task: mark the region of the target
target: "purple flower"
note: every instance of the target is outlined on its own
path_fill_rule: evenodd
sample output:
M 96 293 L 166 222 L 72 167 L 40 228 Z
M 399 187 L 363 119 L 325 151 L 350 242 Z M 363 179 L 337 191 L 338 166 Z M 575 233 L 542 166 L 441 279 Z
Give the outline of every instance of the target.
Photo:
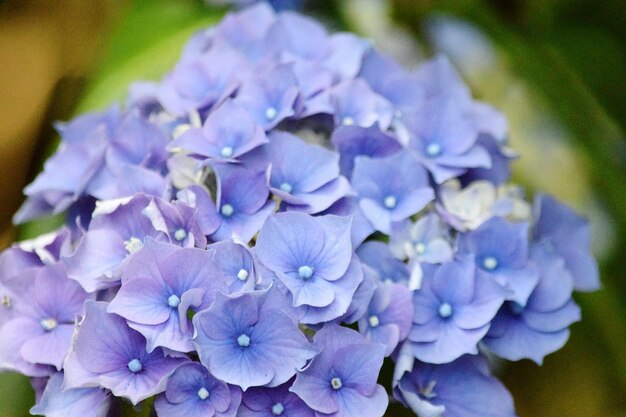
M 267 131 L 275 127 L 283 120 L 295 114 L 294 105 L 299 93 L 298 82 L 291 65 L 280 65 L 261 72 L 242 85 L 235 100 L 252 116 L 256 123 Z
M 26 272 L 17 278 L 9 281 L 7 285 L 15 296 L 11 301 L 12 317 L 0 329 L 0 367 L 19 371 L 30 376 L 42 376 L 49 373 L 46 365 L 51 365 L 60 371 L 65 357 L 71 345 L 75 322 L 82 313 L 85 300 L 93 297 L 84 292 L 78 283 L 68 278 L 62 264 L 55 264 Z
M 288 390 L 293 385 L 289 382 L 274 388 L 261 387 L 248 389 L 244 394 L 241 407 L 238 412 L 238 417 L 274 417 L 278 416 L 285 417 L 315 417 L 315 412 L 310 408 L 296 395 Z
M 571 298 L 573 287 L 573 279 L 561 258 L 554 257 L 544 245 L 533 249 L 532 259 L 538 266 L 540 277 L 527 300 L 522 304 L 515 301 L 506 302 L 493 321 L 491 328 L 484 341 L 485 345 L 497 355 L 510 360 L 518 360 L 524 358 L 529 358 L 541 365 L 544 356 L 561 348 L 566 342 L 569 336 L 568 326 L 580 319 L 580 309 Z
M 335 417 L 343 416 L 350 417 L 381 417 L 388 406 L 388 397 L 383 387 L 377 384 L 378 375 L 383 361 L 385 349 L 384 345 L 368 342 L 356 331 L 336 325 L 327 324 L 314 337 L 314 346 L 321 351 L 306 369 L 297 374 L 296 380 L 290 390 L 303 399 L 305 403 L 315 411 L 316 417 L 321 417 L 327 415 Z
M 215 168 L 218 180 L 217 199 L 216 205 L 221 219 L 220 227 L 210 236 L 214 241 L 223 240 L 229 240 L 235 237 L 246 243 L 256 234 L 275 207 L 275 202 L 268 200 L 269 192 L 265 183 L 265 178 L 263 173 L 229 165 L 222 165 Z
M 233 48 L 223 43 L 206 51 L 182 60 L 171 73 L 167 75 L 159 87 L 158 96 L 160 103 L 170 112 L 177 115 L 184 115 L 190 112 L 207 109 L 219 104 L 234 92 L 238 86 L 240 77 L 247 67 L 245 58 Z M 214 64 L 219 61 L 219 65 Z
M 393 109 L 390 103 L 371 89 L 365 80 L 361 79 L 357 79 L 344 82 L 338 85 L 331 90 L 331 102 L 333 106 L 333 113 L 336 126 L 350 126 L 354 125 L 364 127 L 368 127 L 378 124 L 382 130 L 386 130 L 390 125 L 393 114 Z
M 357 156 L 368 156 L 373 158 L 390 156 L 400 151 L 401 146 L 395 138 L 386 133 L 382 132 L 378 126 L 375 125 L 368 128 L 364 128 L 357 126 L 341 126 L 333 131 L 331 139 L 334 146 L 340 154 L 340 161 L 341 173 L 347 177 L 352 175 L 354 160 Z
M 94 217 L 87 232 L 81 238 L 74 253 L 63 259 L 70 277 L 78 281 L 85 290 L 89 292 L 114 286 L 118 284 L 122 270 L 130 258 L 143 247 L 146 238 L 150 237 L 159 240 L 169 240 L 168 236 L 162 231 L 155 229 L 149 217 L 143 213 L 150 203 L 150 197 L 139 193 L 129 201 L 113 206 L 113 210 Z
M 379 284 L 376 289 L 372 298 L 366 315 L 359 320 L 359 331 L 364 335 L 366 339 L 375 343 L 383 343 L 386 347 L 385 355 L 388 356 L 393 352 L 400 342 L 406 339 L 411 328 L 413 308 L 412 301 L 412 292 L 406 286 L 398 284 Z
M 84 416 L 85 417 L 103 417 L 107 415 L 112 402 L 111 393 L 103 389 L 95 387 L 89 388 L 63 389 L 64 377 L 63 373 L 59 372 L 51 376 L 46 384 L 45 389 L 41 398 L 35 406 L 30 409 L 31 415 L 43 415 L 49 417 Z
M 169 150 L 176 150 L 180 149 L 195 156 L 218 161 L 235 161 L 242 155 L 267 142 L 267 139 L 262 129 L 241 106 L 231 100 L 226 102 L 209 114 L 202 128 L 191 128 L 170 143 Z
M 478 133 L 471 121 L 465 116 L 463 105 L 452 97 L 438 97 L 424 102 L 423 106 L 409 118 L 404 120 L 409 132 L 411 149 L 414 150 L 420 161 L 431 173 L 436 183 L 440 184 L 449 179 L 464 173 L 470 168 L 482 167 L 487 168 L 491 167 L 491 162 L 488 151 L 477 143 Z
M 193 350 L 191 340 L 193 333 L 191 322 L 187 317 L 188 310 L 192 308 L 198 311 L 206 308 L 211 305 L 218 291 L 226 292 L 231 281 L 227 276 L 216 275 L 214 269 L 216 252 L 212 250 L 203 250 L 192 248 L 181 248 L 177 246 L 148 240 L 144 247 L 129 261 L 122 277 L 122 286 L 108 306 L 107 311 L 121 316 L 128 320 L 128 325 L 146 338 L 147 348 L 149 353 L 159 346 L 181 352 L 189 352 Z
M 362 262 L 376 271 L 379 276 L 381 281 L 385 283 L 395 282 L 400 283 L 405 283 L 409 281 L 409 271 L 406 264 L 392 256 L 387 245 L 379 241 L 368 241 L 359 246 L 356 252 Z
M 574 289 L 581 291 L 592 291 L 600 288 L 600 284 L 598 266 L 590 251 L 591 241 L 590 229 L 588 221 L 580 217 L 570 209 L 557 201 L 552 197 L 545 195 L 539 195 L 536 200 L 535 205 L 537 220 L 533 233 L 534 240 L 538 242 L 548 242 L 551 246 L 553 251 L 563 258 L 566 266 L 574 280 Z
M 466 355 L 451 363 L 440 365 L 436 365 L 420 362 L 416 362 L 410 373 L 406 373 L 399 382 L 394 391 L 394 395 L 421 417 L 515 417 L 514 404 L 510 394 L 499 380 L 490 375 L 486 362 L 482 357 Z
M 438 364 L 450 362 L 465 354 L 478 354 L 477 344 L 487 333 L 491 321 L 504 301 L 507 293 L 489 277 L 476 272 L 472 257 L 467 257 L 460 260 L 456 260 L 437 267 L 425 265 L 424 277 L 421 288 L 414 292 L 413 302 L 415 309 L 412 328 L 408 338 L 411 343 L 411 349 L 416 358 L 425 362 Z
M 253 386 L 278 386 L 293 377 L 297 369 L 301 369 L 316 353 L 302 332 L 298 329 L 297 322 L 289 315 L 267 303 L 268 291 L 262 291 L 230 297 L 219 295 L 210 308 L 195 315 L 193 321 L 196 332 L 194 342 L 202 363 L 209 368 L 211 374 L 227 383 L 240 386 L 244 391 Z
M 187 360 L 186 358 L 164 356 L 162 349 L 158 348 L 149 353 L 146 350 L 146 343 L 141 334 L 129 328 L 122 317 L 106 312 L 107 303 L 89 301 L 85 303 L 86 314 L 76 336 L 72 350 L 65 363 L 65 388 L 78 388 L 98 386 L 109 389 L 115 396 L 128 398 L 133 404 L 164 391 L 167 378 L 177 366 Z
M 476 257 L 476 262 L 482 273 L 488 275 L 505 288 L 509 289 L 513 292 L 508 298 L 523 304 L 536 284 L 538 279 L 537 273 L 533 267 L 528 265 L 528 223 L 511 223 L 500 217 L 493 217 L 473 231 L 458 236 L 459 255 L 472 255 Z
M 261 231 L 257 240 L 256 251 L 259 260 L 276 275 L 279 280 L 286 286 L 293 297 L 294 307 L 304 306 L 308 309 L 302 323 L 318 323 L 335 319 L 345 313 L 358 286 L 363 281 L 363 274 L 357 258 L 353 253 L 350 238 L 351 219 L 331 215 L 315 217 L 300 213 L 280 213 L 269 218 Z
M 339 155 L 320 146 L 312 144 L 307 144 L 289 133 L 273 133 L 270 137 L 270 144 L 265 147 L 270 166 L 269 171 L 269 185 L 271 192 L 285 203 L 287 209 L 301 211 L 313 214 L 327 209 L 335 202 L 349 193 L 350 186 L 346 178 L 339 175 Z
M 363 281 L 359 284 L 346 313 L 335 320 L 336 323 L 347 323 L 351 324 L 356 322 L 366 314 L 369 304 L 380 281 L 380 277 L 376 271 L 365 264 L 362 264 L 363 274 Z
M 449 228 L 436 213 L 432 212 L 421 217 L 416 223 L 408 221 L 394 224 L 391 231 L 389 245 L 389 249 L 394 256 L 399 259 L 414 259 L 419 262 L 430 263 L 443 263 L 452 260 L 453 256 L 453 250 L 450 243 L 450 235 Z
M 165 393 L 160 395 L 155 402 L 155 410 L 160 417 L 202 417 L 206 416 L 223 417 L 234 417 L 241 402 L 241 392 L 239 388 L 230 386 L 211 375 L 205 367 L 195 361 L 179 366 L 168 379 Z
M 352 179 L 352 184 L 359 197 L 359 205 L 366 217 L 376 230 L 389 234 L 392 222 L 398 222 L 406 219 L 422 210 L 428 203 L 434 199 L 434 191 L 429 187 L 427 173 L 408 152 L 403 152 L 393 156 L 380 159 L 372 159 L 362 156 L 356 158 Z
M 257 278 L 256 268 L 253 257 L 249 250 L 246 246 L 236 243 L 228 241 L 213 243 L 206 250 L 213 252 L 212 266 L 206 279 L 215 282 L 221 281 L 226 283 L 227 289 L 225 292 L 232 294 L 239 292 L 254 291 Z

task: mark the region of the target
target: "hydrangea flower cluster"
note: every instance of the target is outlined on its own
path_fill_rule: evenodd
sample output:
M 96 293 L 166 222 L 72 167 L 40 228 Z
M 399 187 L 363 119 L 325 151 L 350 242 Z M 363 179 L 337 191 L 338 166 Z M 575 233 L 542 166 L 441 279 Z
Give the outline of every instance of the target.
M 531 207 L 518 187 L 508 184 L 512 153 L 507 147 L 506 121 L 494 108 L 476 101 L 446 58 L 438 57 L 409 72 L 375 50 L 369 42 L 349 33 L 329 34 L 319 23 L 293 12 L 277 13 L 263 3 L 227 16 L 217 27 L 199 33 L 189 41 L 177 66 L 160 82 L 133 85 L 126 105 L 87 115 L 57 126 L 63 141 L 42 172 L 26 190 L 27 200 L 15 217 L 17 224 L 52 213 L 67 213 L 67 225 L 60 230 L 13 246 L 0 255 L 0 368 L 30 376 L 39 398 L 31 413 L 48 416 L 113 416 L 122 400 L 137 404 L 152 397 L 159 417 L 323 417 L 382 417 L 392 397 L 421 417 L 515 416 L 512 396 L 489 370 L 487 358 L 495 356 L 514 361 L 527 358 L 539 363 L 567 341 L 570 325 L 581 317 L 571 293 L 599 288 L 598 268 L 591 254 L 588 222 L 551 197 L 539 194 Z M 393 380 L 380 379 L 382 365 L 393 368 Z

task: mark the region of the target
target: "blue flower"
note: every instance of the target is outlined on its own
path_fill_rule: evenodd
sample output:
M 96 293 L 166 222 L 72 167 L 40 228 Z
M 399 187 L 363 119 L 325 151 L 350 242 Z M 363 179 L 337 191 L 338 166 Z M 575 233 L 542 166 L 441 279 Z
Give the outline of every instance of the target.
M 268 291 L 246 293 L 231 297 L 219 295 L 210 308 L 195 315 L 193 321 L 196 332 L 194 342 L 202 362 L 214 376 L 228 383 L 241 387 L 244 391 L 253 386 L 277 386 L 287 381 L 316 354 L 316 350 L 311 346 L 302 332 L 298 329 L 297 322 L 289 315 L 267 303 Z
M 373 158 L 390 156 L 400 151 L 401 146 L 395 138 L 384 132 L 376 125 L 368 128 L 364 128 L 353 125 L 347 126 L 343 125 L 333 131 L 331 139 L 334 146 L 340 154 L 340 161 L 341 173 L 347 177 L 351 177 L 354 165 L 354 161 L 357 156 L 368 156 Z
M 327 209 L 341 198 L 346 196 L 350 191 L 350 186 L 346 178 L 339 175 L 339 154 L 313 144 L 307 144 L 295 136 L 285 133 L 275 133 L 270 136 L 270 143 L 265 148 L 270 166 L 268 170 L 269 186 L 272 193 L 283 201 L 287 210 L 295 210 L 314 214 Z
M 185 358 L 165 356 L 163 350 L 159 348 L 147 353 L 145 339 L 137 332 L 129 328 L 122 317 L 106 312 L 107 303 L 88 301 L 85 305 L 86 314 L 77 334 L 72 350 L 65 363 L 65 388 L 80 388 L 98 386 L 109 389 L 115 396 L 128 398 L 133 404 L 164 391 L 167 378 L 177 366 L 189 359 Z
M 202 417 L 210 415 L 216 417 L 235 417 L 241 401 L 241 392 L 239 388 L 230 386 L 211 375 L 205 367 L 196 362 L 181 364 L 168 378 L 165 393 L 161 394 L 155 402 L 155 410 L 160 417 Z
M 215 274 L 215 251 L 179 247 L 150 240 L 145 245 L 128 264 L 122 276 L 122 286 L 108 306 L 107 311 L 121 316 L 128 320 L 128 325 L 142 334 L 146 339 L 148 352 L 152 351 L 159 346 L 181 352 L 189 352 L 193 350 L 191 340 L 193 329 L 187 315 L 189 309 L 200 310 L 207 308 L 214 301 L 217 291 L 226 292 L 232 279 Z
M 533 287 L 529 298 L 521 304 L 515 301 L 507 301 L 493 321 L 491 328 L 484 341 L 485 345 L 497 355 L 510 360 L 518 360 L 524 358 L 529 358 L 541 365 L 544 356 L 561 348 L 569 338 L 569 326 L 580 319 L 580 309 L 571 298 L 574 284 L 573 277 L 568 271 L 562 259 L 554 256 L 543 245 L 532 249 L 532 260 L 537 265 L 540 272 L 539 282 Z
M 242 155 L 267 142 L 263 129 L 254 121 L 247 111 L 231 100 L 224 103 L 218 108 L 209 114 L 202 128 L 191 128 L 171 142 L 169 146 L 170 151 L 180 150 L 201 158 L 208 158 L 214 161 L 235 161 Z
M 364 335 L 366 339 L 376 343 L 383 343 L 386 347 L 385 355 L 388 356 L 393 352 L 400 342 L 404 341 L 407 337 L 411 328 L 412 321 L 411 319 L 413 307 L 412 300 L 412 293 L 406 286 L 398 284 L 379 284 L 376 289 L 370 302 L 367 312 L 359 321 L 359 331 Z
M 335 417 L 343 416 L 348 417 L 381 417 L 388 406 L 388 397 L 383 387 L 377 384 L 378 373 L 382 365 L 385 349 L 384 345 L 368 342 L 358 333 L 353 330 L 328 323 L 314 337 L 314 344 L 321 352 L 306 369 L 297 374 L 296 380 L 290 390 L 302 398 L 307 405 L 316 411 L 316 417 L 327 415 Z
M 265 183 L 264 173 L 229 165 L 215 166 L 218 183 L 216 207 L 221 218 L 220 227 L 210 236 L 214 241 L 223 240 L 229 240 L 235 237 L 246 243 L 256 234 L 275 207 L 275 203 L 268 200 L 269 192 Z
M 42 395 L 40 399 L 36 405 L 29 410 L 32 415 L 44 415 L 48 417 L 61 417 L 81 415 L 82 416 L 101 416 L 106 415 L 112 404 L 112 396 L 110 392 L 99 387 L 87 388 L 63 389 L 64 377 L 63 372 L 59 372 L 52 375 L 48 380 Z
M 316 413 L 310 408 L 295 394 L 289 391 L 292 384 L 288 382 L 277 387 L 269 388 L 266 387 L 252 388 L 246 391 L 243 396 L 242 405 L 238 413 L 238 417 L 274 417 L 278 416 L 285 417 L 315 417 Z
M 465 354 L 478 354 L 477 344 L 487 333 L 491 321 L 504 301 L 507 293 L 490 278 L 476 272 L 472 257 L 467 257 L 435 267 L 428 265 L 423 269 L 425 273 L 421 288 L 414 292 L 413 303 L 415 309 L 412 328 L 408 338 L 411 343 L 411 349 L 416 358 L 424 362 L 437 364 L 450 362 Z
M 499 380 L 490 375 L 486 362 L 482 357 L 466 355 L 449 364 L 435 365 L 416 361 L 409 373 L 405 373 L 394 390 L 394 396 L 411 409 L 421 417 L 516 417 L 513 401 L 510 394 Z
M 428 203 L 434 199 L 434 193 L 428 182 L 427 173 L 407 151 L 390 157 L 378 159 L 372 159 L 362 156 L 356 158 L 352 179 L 352 184 L 359 197 L 359 205 L 365 216 L 377 231 L 389 234 L 391 230 L 391 223 L 402 221 L 424 209 Z
M 600 288 L 599 272 L 597 263 L 590 251 L 591 237 L 589 223 L 570 209 L 557 201 L 552 197 L 545 195 L 538 195 L 535 203 L 537 220 L 533 233 L 534 240 L 538 242 L 547 242 L 555 253 L 563 258 L 566 266 L 574 280 L 574 289 L 581 291 L 592 291 Z
M 293 297 L 293 303 L 295 307 L 303 306 L 307 308 L 307 314 L 302 323 L 318 323 L 335 319 L 345 313 L 358 286 L 363 279 L 363 274 L 357 258 L 353 253 L 350 238 L 350 219 L 330 215 L 315 217 L 299 213 L 280 213 L 269 218 L 260 233 L 257 241 L 256 252 L 259 260 L 269 269 L 276 274 L 277 278 L 287 287 Z

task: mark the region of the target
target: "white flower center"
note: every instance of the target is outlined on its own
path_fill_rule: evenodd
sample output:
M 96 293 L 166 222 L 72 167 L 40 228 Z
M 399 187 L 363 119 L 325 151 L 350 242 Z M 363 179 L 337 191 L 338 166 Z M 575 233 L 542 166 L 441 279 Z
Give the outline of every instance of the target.
M 204 401 L 205 400 L 209 397 L 209 391 L 205 388 L 203 387 L 198 390 L 197 394 L 200 399 Z
M 224 204 L 221 208 L 221 213 L 222 215 L 227 217 L 231 216 L 234 212 L 234 209 L 232 205 L 228 204 Z
M 240 269 L 237 274 L 237 278 L 242 281 L 248 280 L 247 279 L 249 275 L 248 271 L 244 269 Z

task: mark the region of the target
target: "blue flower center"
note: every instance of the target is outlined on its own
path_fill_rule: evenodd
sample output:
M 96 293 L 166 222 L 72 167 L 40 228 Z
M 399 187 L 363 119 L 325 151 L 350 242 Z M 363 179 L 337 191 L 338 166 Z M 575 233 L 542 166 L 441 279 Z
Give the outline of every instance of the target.
M 139 359 L 135 358 L 128 362 L 127 366 L 130 371 L 134 373 L 140 372 L 143 368 L 143 367 Z
M 265 112 L 265 116 L 267 120 L 272 120 L 277 116 L 278 112 L 276 108 L 274 107 L 268 107 Z
M 228 204 L 224 204 L 221 208 L 221 214 L 226 217 L 227 217 L 231 216 L 234 212 L 234 209 L 232 205 Z
M 490 270 L 490 271 L 495 269 L 498 265 L 498 263 L 497 259 L 491 256 L 490 256 L 483 258 L 483 262 L 482 264 L 485 269 Z
M 445 302 L 439 306 L 438 314 L 439 312 L 440 317 L 444 318 L 448 318 L 449 317 L 453 314 L 453 310 L 452 306 L 449 303 Z
M 174 237 L 176 241 L 181 242 L 186 239 L 187 235 L 187 233 L 183 228 L 176 230 L 174 234 Z
M 248 280 L 247 279 L 249 275 L 248 271 L 244 269 L 240 269 L 237 274 L 237 278 L 242 281 Z
M 237 342 L 240 347 L 248 347 L 250 344 L 251 340 L 249 336 L 245 334 L 241 334 L 237 339 Z
M 286 182 L 282 182 L 279 187 L 281 191 L 288 193 L 291 193 L 293 189 L 292 185 Z
M 440 155 L 442 150 L 440 145 L 437 143 L 431 143 L 426 146 L 426 153 L 428 156 L 435 157 L 439 155 Z
M 338 390 L 342 388 L 343 385 L 341 380 L 339 377 L 335 377 L 331 379 L 331 386 L 334 390 Z
M 226 146 L 222 148 L 220 152 L 221 156 L 225 158 L 230 158 L 233 154 L 233 148 L 229 146 Z
M 177 295 L 173 294 L 169 296 L 168 301 L 168 305 L 172 308 L 177 308 L 179 305 L 181 301 L 179 297 Z
M 58 323 L 56 319 L 52 318 L 48 318 L 40 321 L 40 324 L 43 329 L 47 331 L 51 331 L 57 327 Z
M 375 328 L 379 326 L 380 322 L 379 317 L 375 315 L 373 315 L 368 318 L 368 322 L 370 327 Z
M 203 387 L 198 390 L 197 394 L 200 400 L 206 400 L 209 396 L 209 391 L 204 387 Z
M 426 245 L 422 242 L 416 242 L 414 246 L 415 252 L 420 255 L 425 253 L 426 249 Z
M 307 265 L 306 265 L 299 267 L 298 272 L 299 276 L 303 279 L 306 280 L 311 278 L 313 274 L 313 268 Z
M 385 207 L 388 209 L 392 209 L 396 207 L 397 201 L 396 197 L 392 195 L 388 195 L 390 196 L 385 197 L 383 202 Z
M 272 414 L 278 416 L 282 415 L 284 411 L 284 407 L 281 403 L 277 403 L 272 406 Z

